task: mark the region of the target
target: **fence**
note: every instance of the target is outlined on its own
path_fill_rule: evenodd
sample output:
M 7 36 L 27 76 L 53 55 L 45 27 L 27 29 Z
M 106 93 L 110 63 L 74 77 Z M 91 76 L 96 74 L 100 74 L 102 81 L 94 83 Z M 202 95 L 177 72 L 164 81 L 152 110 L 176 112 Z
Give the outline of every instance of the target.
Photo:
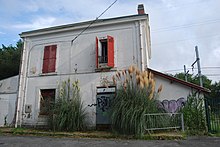
M 220 98 L 211 98 L 213 99 L 209 98 L 211 99 L 205 99 L 206 112 L 207 122 L 208 128 L 211 133 L 219 133 L 220 131 Z
M 146 114 L 146 127 L 145 129 L 149 131 L 150 130 L 155 130 L 172 129 L 179 129 L 181 128 L 183 132 L 184 130 L 184 123 L 183 114 L 181 113 L 156 113 L 152 114 Z

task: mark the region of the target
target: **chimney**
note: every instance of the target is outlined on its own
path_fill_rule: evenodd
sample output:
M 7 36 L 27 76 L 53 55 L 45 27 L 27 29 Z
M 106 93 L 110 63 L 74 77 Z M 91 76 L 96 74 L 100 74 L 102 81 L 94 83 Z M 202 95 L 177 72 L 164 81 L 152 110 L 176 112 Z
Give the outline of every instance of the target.
M 141 15 L 141 14 L 145 14 L 144 5 L 143 4 L 139 4 L 138 7 L 137 11 L 138 9 L 138 14 Z

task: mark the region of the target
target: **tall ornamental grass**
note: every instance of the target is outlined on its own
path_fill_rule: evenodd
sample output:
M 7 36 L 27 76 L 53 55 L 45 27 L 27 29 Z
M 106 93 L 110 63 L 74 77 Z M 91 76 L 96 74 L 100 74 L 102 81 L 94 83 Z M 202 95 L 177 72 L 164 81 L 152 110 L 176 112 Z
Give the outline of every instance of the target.
M 116 73 L 113 77 L 113 83 L 118 87 L 116 96 L 112 102 L 111 114 L 112 126 L 115 131 L 121 134 L 133 135 L 140 136 L 144 134 L 147 123 L 152 123 L 151 120 L 147 120 L 145 114 L 150 113 L 156 113 L 160 111 L 157 107 L 157 103 L 156 98 L 158 94 L 162 89 L 161 85 L 156 93 L 155 90 L 155 82 L 154 77 L 152 73 L 147 71 L 140 71 L 136 66 L 130 66 L 128 70 L 124 70 Z
M 85 127 L 85 123 L 86 113 L 84 107 L 83 109 L 83 104 L 81 100 L 79 84 L 78 80 L 72 83 L 71 85 L 70 80 L 69 78 L 68 81 L 63 81 L 61 86 L 60 84 L 59 90 L 58 97 L 55 101 L 53 108 L 50 113 L 49 120 L 50 127 L 55 131 L 76 131 L 83 130 Z

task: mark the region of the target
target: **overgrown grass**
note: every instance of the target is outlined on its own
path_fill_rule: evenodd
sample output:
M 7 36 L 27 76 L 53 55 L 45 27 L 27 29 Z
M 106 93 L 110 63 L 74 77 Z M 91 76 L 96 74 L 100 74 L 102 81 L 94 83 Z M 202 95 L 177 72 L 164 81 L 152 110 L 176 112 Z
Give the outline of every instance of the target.
M 22 128 L 13 128 L 12 130 L 13 134 L 18 134 L 21 135 L 26 133 L 24 132 L 28 129 Z
M 49 126 L 52 130 L 57 131 L 76 131 L 83 130 L 85 127 L 85 123 L 86 113 L 82 103 L 80 93 L 80 89 L 78 85 L 78 81 L 75 81 L 75 82 L 71 84 L 69 78 L 68 81 L 64 81 L 60 87 L 59 90 L 59 95 L 53 106 L 49 116 Z
M 156 113 L 160 111 L 157 107 L 157 102 L 156 100 L 157 92 L 155 92 L 155 82 L 152 74 L 146 71 L 140 72 L 136 67 L 132 66 L 127 71 L 125 70 L 121 72 L 117 72 L 115 76 L 113 76 L 113 83 L 118 85 L 117 93 L 116 97 L 112 100 L 112 108 L 111 116 L 113 129 L 120 134 L 134 135 L 139 137 L 144 135 L 145 130 L 147 123 L 151 123 L 151 120 L 147 120 L 145 114 L 150 113 Z M 161 91 L 162 87 L 158 90 Z
M 192 94 L 188 96 L 187 101 L 185 105 L 182 109 L 181 112 L 183 113 L 184 117 L 184 122 L 187 134 L 192 135 L 197 135 L 206 133 L 207 131 L 205 116 L 205 111 L 203 98 L 196 96 L 196 94 Z

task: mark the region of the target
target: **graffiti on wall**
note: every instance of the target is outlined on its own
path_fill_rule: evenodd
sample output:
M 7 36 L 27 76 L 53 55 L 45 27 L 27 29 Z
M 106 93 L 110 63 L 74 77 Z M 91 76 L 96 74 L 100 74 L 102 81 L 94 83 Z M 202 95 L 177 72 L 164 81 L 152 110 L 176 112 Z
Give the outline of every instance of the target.
M 104 96 L 100 96 L 102 97 L 97 98 L 97 107 L 103 112 L 107 111 L 109 109 L 110 105 L 110 97 Z
M 161 108 L 165 110 L 166 112 L 171 113 L 176 113 L 185 105 L 186 101 L 186 99 L 182 97 L 176 100 L 164 100 L 161 102 L 159 102 L 159 108 Z
M 108 110 L 110 107 L 111 100 L 109 96 L 101 96 L 97 98 L 97 103 L 95 104 L 91 104 L 87 106 L 91 107 L 94 106 L 99 107 L 97 108 L 103 112 L 108 111 Z

